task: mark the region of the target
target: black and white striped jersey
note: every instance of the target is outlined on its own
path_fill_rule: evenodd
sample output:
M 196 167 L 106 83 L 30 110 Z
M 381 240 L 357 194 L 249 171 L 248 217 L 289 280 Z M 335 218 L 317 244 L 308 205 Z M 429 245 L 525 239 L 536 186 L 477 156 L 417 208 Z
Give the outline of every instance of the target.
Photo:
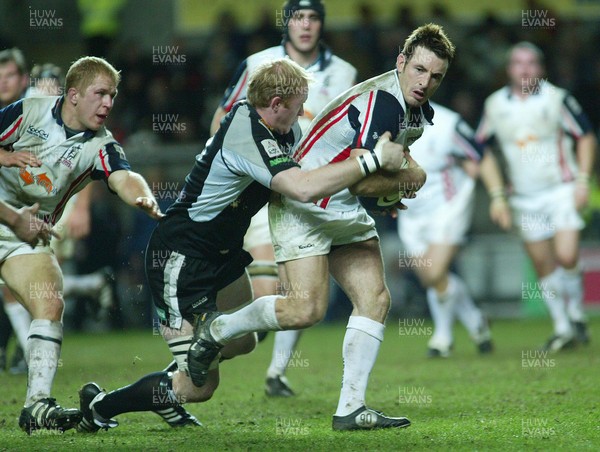
M 218 131 L 207 143 L 203 151 L 198 155 L 191 171 L 186 177 L 184 186 L 175 203 L 167 210 L 165 218 L 159 223 L 157 230 L 164 243 L 172 249 L 189 256 L 222 259 L 231 251 L 242 248 L 243 238 L 249 226 L 251 218 L 269 200 L 271 180 L 277 173 L 298 165 L 291 157 L 291 151 L 302 135 L 297 122 L 289 133 L 281 135 L 270 129 L 253 107 L 245 102 L 239 102 L 224 118 Z

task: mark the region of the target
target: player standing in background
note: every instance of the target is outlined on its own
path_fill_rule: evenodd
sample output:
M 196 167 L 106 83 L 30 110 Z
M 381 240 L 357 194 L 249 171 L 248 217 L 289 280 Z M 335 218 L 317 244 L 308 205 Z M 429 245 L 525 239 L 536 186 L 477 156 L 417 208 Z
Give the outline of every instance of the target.
M 270 331 L 306 328 L 322 320 L 328 305 L 329 273 L 333 276 L 353 304 L 353 311 L 348 323 L 343 345 L 344 372 L 340 397 L 332 425 L 334 430 L 345 430 L 407 427 L 411 423 L 405 417 L 389 417 L 365 406 L 365 395 L 369 376 L 375 362 L 384 333 L 384 324 L 390 305 L 390 295 L 385 283 L 383 265 L 375 222 L 360 205 L 356 195 L 384 196 L 401 191 L 415 191 L 425 182 L 424 172 L 411 160 L 407 147 L 422 135 L 424 126 L 432 121 L 433 111 L 427 102 L 440 85 L 454 56 L 454 47 L 440 27 L 433 23 L 415 29 L 406 40 L 397 60 L 395 69 L 361 83 L 336 98 L 313 120 L 310 129 L 294 152 L 294 160 L 302 165 L 303 171 L 336 165 L 352 159 L 352 150 L 358 148 L 374 149 L 377 140 L 387 131 L 405 152 L 405 157 L 413 166 L 406 170 L 414 178 L 401 181 L 378 172 L 369 178 L 332 196 L 322 197 L 314 203 L 300 203 L 288 197 L 272 200 L 269 207 L 269 217 L 276 258 L 284 286 L 291 288 L 284 296 L 266 296 L 231 314 L 215 312 L 201 318 L 194 330 L 194 341 L 188 354 L 188 366 L 192 380 L 197 385 L 204 384 L 209 366 L 221 348 L 235 338 L 252 331 Z
M 99 58 L 85 57 L 73 63 L 66 76 L 65 96 L 58 97 L 26 98 L 0 110 L 0 145 L 18 151 L 23 149 L 32 151 L 40 165 L 4 168 L 0 172 L 0 196 L 15 208 L 25 207 L 24 203 L 39 202 L 39 213 L 47 223 L 54 224 L 59 220 L 67 200 L 94 179 L 101 179 L 127 204 L 141 208 L 153 218 L 160 219 L 162 215 L 148 185 L 139 174 L 131 172 L 122 150 L 104 124 L 112 108 L 120 75 L 109 63 Z M 58 365 L 63 334 L 62 317 L 64 307 L 61 270 L 49 246 L 30 247 L 7 228 L 0 227 L 0 275 L 10 290 L 32 316 L 26 348 L 29 369 L 26 400 L 19 419 L 19 426 L 27 433 L 40 429 L 65 430 L 75 427 L 83 417 L 79 410 L 63 408 L 49 395 Z
M 462 322 L 481 353 L 489 353 L 492 349 L 491 335 L 485 317 L 474 303 L 462 278 L 449 270 L 451 264 L 463 241 L 471 223 L 475 198 L 475 181 L 481 156 L 480 147 L 474 140 L 473 131 L 458 114 L 447 108 L 432 102 L 435 113 L 434 124 L 425 128 L 422 136 L 411 147 L 411 155 L 427 173 L 427 183 L 420 189 L 418 199 L 408 199 L 403 202 L 409 208 L 398 216 L 398 231 L 404 248 L 408 254 L 405 258 L 409 262 L 413 257 L 425 261 L 425 265 L 412 266 L 422 284 L 427 290 L 427 300 L 435 329 L 428 345 L 429 357 L 449 357 L 453 342 L 452 328 L 456 317 Z
M 313 79 L 304 108 L 304 115 L 297 119 L 302 131 L 306 131 L 312 119 L 335 97 L 351 87 L 356 82 L 357 72 L 352 65 L 332 54 L 331 50 L 323 43 L 322 38 L 324 33 L 325 7 L 321 0 L 289 0 L 282 9 L 283 40 L 281 45 L 270 48 L 250 56 L 239 66 L 233 80 L 213 118 L 211 133 L 215 133 L 223 116 L 230 111 L 234 103 L 245 97 L 249 75 L 263 62 L 287 56 L 310 73 Z M 254 260 L 248 269 L 250 274 L 255 298 L 278 293 L 277 267 L 274 256 L 268 222 L 268 209 L 266 205 L 254 216 L 244 240 L 244 249 L 248 250 Z M 272 359 L 266 375 L 265 391 L 267 395 L 288 397 L 294 395 L 285 376 L 286 369 L 301 334 L 301 330 L 290 330 L 275 333 Z
M 255 71 L 250 78 L 247 101 L 238 103 L 224 119 L 218 131 L 199 154 L 179 196 L 152 234 L 145 255 L 146 276 L 161 323 L 161 332 L 177 363 L 177 371 L 152 373 L 125 387 L 109 392 L 91 390 L 99 387 L 94 383 L 85 384 L 81 392 L 89 394 L 88 403 L 82 406 L 85 423 L 102 429 L 114 426 L 116 422 L 110 418 L 122 413 L 177 406 L 182 403 L 202 402 L 211 398 L 219 383 L 219 358 L 231 358 L 251 351 L 256 343 L 254 329 L 238 336 L 210 358 L 211 362 L 201 372 L 202 384 L 198 384 L 190 358 L 194 327 L 199 318 L 217 310 L 233 311 L 249 303 L 253 304 L 250 282 L 246 269 L 252 258 L 243 248 L 243 239 L 253 215 L 267 203 L 273 192 L 285 193 L 289 197 L 305 203 L 334 193 L 356 183 L 379 166 L 390 171 L 398 171 L 402 162 L 401 146 L 389 142 L 387 134 L 379 140 L 375 150 L 366 155 L 307 171 L 301 170 L 289 153 L 302 135 L 296 120 L 303 112 L 303 104 L 307 96 L 309 74 L 290 59 L 280 59 L 266 63 Z
M 509 51 L 507 69 L 509 85 L 490 95 L 485 102 L 484 114 L 476 134 L 477 141 L 488 143 L 495 138 L 503 154 L 512 191 L 507 203 L 505 195 L 505 183 L 499 175 L 496 158 L 490 151 L 485 154 L 481 167 L 481 175 L 491 198 L 490 217 L 507 231 L 513 225 L 518 228 L 539 279 L 539 289 L 553 320 L 554 332 L 543 348 L 549 351 L 557 351 L 574 345 L 576 339 L 583 344 L 589 341 L 583 306 L 582 272 L 579 263 L 579 231 L 585 226 L 579 212 L 587 204 L 589 196 L 589 177 L 593 167 L 597 143 L 589 121 L 576 100 L 566 91 L 553 85 L 544 78 L 544 55 L 538 47 L 528 42 L 520 42 Z

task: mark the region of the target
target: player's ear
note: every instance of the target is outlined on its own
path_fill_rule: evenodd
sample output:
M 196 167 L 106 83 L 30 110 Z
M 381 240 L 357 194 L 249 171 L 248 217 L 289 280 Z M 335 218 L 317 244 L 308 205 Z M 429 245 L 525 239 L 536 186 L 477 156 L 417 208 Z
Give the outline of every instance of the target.
M 73 87 L 70 87 L 68 91 L 66 96 L 69 103 L 73 105 L 73 106 L 77 105 L 79 94 L 77 89 Z
M 397 58 L 396 64 L 396 68 L 398 72 L 402 72 L 403 69 L 406 62 L 406 58 L 404 54 L 402 53 L 400 53 Z
M 269 106 L 276 114 L 283 102 L 281 97 L 277 96 L 273 98 L 272 98 Z

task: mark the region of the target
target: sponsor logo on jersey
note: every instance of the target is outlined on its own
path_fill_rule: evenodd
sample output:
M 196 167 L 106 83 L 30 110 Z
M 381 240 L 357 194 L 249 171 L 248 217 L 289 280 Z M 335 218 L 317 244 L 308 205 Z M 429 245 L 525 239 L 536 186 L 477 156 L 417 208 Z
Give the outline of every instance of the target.
M 39 174 L 34 174 L 22 168 L 19 173 L 20 177 L 24 183 L 24 187 L 35 183 L 36 185 L 40 186 L 49 194 L 54 193 L 54 195 L 57 191 L 54 187 L 51 179 L 47 176 L 46 172 Z
M 301 249 L 307 249 L 315 246 L 314 245 L 313 243 L 308 243 L 310 244 L 299 245 L 298 248 Z
M 281 149 L 276 141 L 271 139 L 266 139 L 261 141 L 261 143 L 267 154 L 271 159 L 280 155 L 284 155 L 283 151 Z
M 58 160 L 57 163 L 65 166 L 70 169 L 74 168 L 73 167 L 73 160 L 77 154 L 82 150 L 82 144 L 77 144 L 72 146 L 65 151 Z
M 30 125 L 27 130 L 26 133 L 33 135 L 43 140 L 47 140 L 49 135 L 48 134 L 45 130 L 36 128 L 32 125 Z
M 272 166 L 276 166 L 280 164 L 289 162 L 293 162 L 294 161 L 290 158 L 286 156 L 287 157 L 280 157 L 269 161 L 269 165 Z

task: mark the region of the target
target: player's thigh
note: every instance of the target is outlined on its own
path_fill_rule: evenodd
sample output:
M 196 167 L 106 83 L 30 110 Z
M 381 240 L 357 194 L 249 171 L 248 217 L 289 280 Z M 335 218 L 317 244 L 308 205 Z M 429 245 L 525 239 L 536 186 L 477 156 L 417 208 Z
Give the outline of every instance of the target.
M 58 309 L 62 314 L 62 273 L 54 255 L 47 253 L 23 254 L 7 258 L 0 269 L 0 275 L 14 296 L 27 308 L 34 318 L 50 318 L 54 320 L 61 320 L 55 319 Z
M 224 312 L 236 310 L 252 301 L 252 288 L 249 276 L 245 271 L 240 277 L 225 287 L 218 291 L 216 302 L 218 311 Z
M 533 264 L 539 279 L 546 276 L 553 272 L 556 267 L 556 261 L 554 255 L 552 240 L 550 239 L 545 240 L 524 242 L 525 249 Z
M 561 266 L 568 268 L 572 268 L 576 266 L 579 258 L 579 242 L 580 234 L 579 230 L 558 230 L 554 238 L 554 248 L 556 259 Z
M 448 244 L 430 244 L 424 256 L 424 259 L 419 259 L 413 267 L 421 282 L 426 287 L 431 287 L 438 284 L 447 276 L 450 265 L 458 249 L 458 245 Z
M 365 241 L 347 244 L 336 248 L 329 254 L 329 262 L 331 274 L 351 301 L 354 307 L 353 314 L 373 316 L 370 312 L 374 310 L 379 313 L 376 317 L 385 316 L 389 307 L 389 293 L 385 284 L 383 260 L 378 240 L 374 238 Z

